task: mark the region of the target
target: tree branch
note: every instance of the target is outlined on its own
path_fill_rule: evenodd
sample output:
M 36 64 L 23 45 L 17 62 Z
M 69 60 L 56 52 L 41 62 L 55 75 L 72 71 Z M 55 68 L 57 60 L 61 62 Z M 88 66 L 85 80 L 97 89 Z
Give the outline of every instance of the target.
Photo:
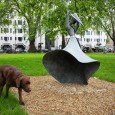
M 113 38 L 110 33 L 107 29 L 106 26 L 105 27 L 103 23 L 102 25 L 103 27 L 111 39 L 113 40 Z
M 115 31 L 114 24 L 112 12 L 109 12 L 110 16 L 110 19 L 112 28 L 113 34 Z
M 26 18 L 27 22 L 30 20 L 26 14 L 25 11 L 25 6 L 23 11 L 22 9 L 21 9 L 19 4 L 17 0 L 14 0 L 15 4 L 16 2 L 17 9 L 15 8 L 21 15 L 22 12 L 25 18 Z M 20 11 L 19 12 L 19 10 L 20 10 Z

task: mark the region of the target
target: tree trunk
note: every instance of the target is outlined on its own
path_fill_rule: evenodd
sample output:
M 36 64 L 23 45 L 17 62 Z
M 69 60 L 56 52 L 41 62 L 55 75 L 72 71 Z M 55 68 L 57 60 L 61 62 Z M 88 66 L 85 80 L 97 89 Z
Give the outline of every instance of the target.
M 63 33 L 62 36 L 62 49 L 65 48 L 65 39 Z
M 34 39 L 31 41 L 30 42 L 29 52 L 37 52 L 37 50 L 34 43 L 35 43 L 35 39 Z
M 115 54 L 115 39 L 113 42 L 113 51 Z
M 45 48 L 49 50 L 47 51 L 51 51 L 50 39 L 49 39 L 48 35 L 45 35 Z

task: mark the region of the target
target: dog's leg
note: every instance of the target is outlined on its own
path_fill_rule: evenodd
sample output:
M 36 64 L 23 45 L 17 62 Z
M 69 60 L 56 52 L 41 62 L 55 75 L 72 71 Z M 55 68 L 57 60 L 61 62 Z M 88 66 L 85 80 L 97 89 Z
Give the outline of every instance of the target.
M 9 84 L 6 84 L 6 96 L 4 97 L 8 97 L 9 90 L 10 86 Z
M 19 101 L 21 105 L 25 105 L 25 104 L 22 98 L 22 88 L 18 88 L 19 97 Z
M 2 95 L 2 91 L 5 84 L 1 84 L 3 85 L 0 85 L 0 97 Z
M 0 82 L 0 97 L 2 95 L 2 91 L 5 84 L 5 82 L 3 80 L 1 84 Z
M 5 79 L 3 79 L 1 72 L 0 74 L 0 96 L 1 96 L 3 88 L 5 84 Z
M 1 96 L 3 88 L 3 86 L 0 86 L 0 96 Z

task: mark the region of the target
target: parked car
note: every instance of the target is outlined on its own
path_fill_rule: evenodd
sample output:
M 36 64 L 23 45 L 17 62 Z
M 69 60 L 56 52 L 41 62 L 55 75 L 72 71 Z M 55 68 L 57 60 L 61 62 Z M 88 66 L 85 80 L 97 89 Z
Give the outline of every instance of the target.
M 22 48 L 16 48 L 16 52 L 19 53 L 25 52 L 24 51 L 24 49 Z
M 100 47 L 95 47 L 95 51 L 98 52 L 112 52 L 112 49 L 106 46 L 98 46 Z
M 113 52 L 113 48 L 108 48 L 109 53 L 110 52 Z
M 82 49 L 83 52 L 88 52 L 89 51 L 89 47 L 84 46 Z
M 99 46 L 98 48 L 98 52 L 103 52 L 107 50 L 108 49 L 104 46 Z
M 3 52 L 6 53 L 12 53 L 12 48 L 8 47 L 6 48 L 4 48 Z

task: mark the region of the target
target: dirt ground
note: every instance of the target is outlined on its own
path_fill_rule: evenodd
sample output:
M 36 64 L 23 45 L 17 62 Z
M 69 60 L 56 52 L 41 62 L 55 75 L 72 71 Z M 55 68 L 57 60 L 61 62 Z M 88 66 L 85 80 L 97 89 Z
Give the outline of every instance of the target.
M 23 91 L 23 98 L 25 102 L 25 106 L 24 107 L 29 114 L 30 115 L 115 115 L 115 83 L 113 83 L 97 79 L 98 78 L 90 78 L 88 82 L 90 83 L 88 85 L 68 84 L 62 84 L 60 83 L 52 77 L 50 76 L 45 76 L 39 77 L 41 76 L 37 77 L 31 77 L 31 86 L 32 90 L 31 93 L 27 93 Z M 11 90 L 17 94 L 17 90 L 18 89 L 14 88 Z

